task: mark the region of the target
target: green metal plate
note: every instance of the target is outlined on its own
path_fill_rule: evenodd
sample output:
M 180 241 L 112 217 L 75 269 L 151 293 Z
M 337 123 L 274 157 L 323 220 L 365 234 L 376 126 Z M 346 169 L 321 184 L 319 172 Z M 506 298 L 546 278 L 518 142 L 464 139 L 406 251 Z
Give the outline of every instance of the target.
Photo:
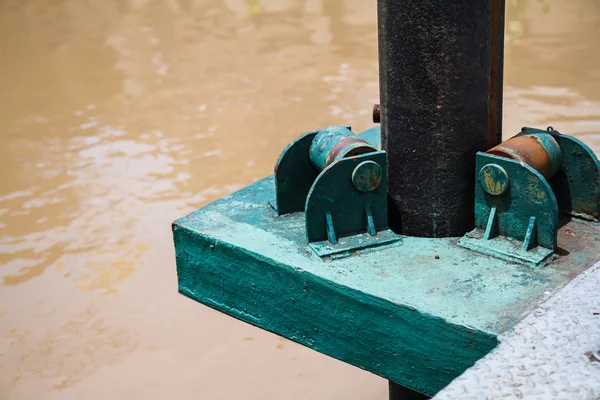
M 600 161 L 591 149 L 579 139 L 559 132 L 552 129 L 548 130 L 541 130 L 527 127 L 523 127 L 519 135 L 534 134 L 551 134 L 561 148 L 562 166 L 560 170 L 549 182 L 556 194 L 560 210 L 566 213 L 593 221 L 598 221 L 600 217 Z
M 434 239 L 403 237 L 401 246 L 385 246 L 339 259 L 318 257 L 306 244 L 303 212 L 280 216 L 267 204 L 274 196 L 274 180 L 269 177 L 205 207 L 175 222 L 173 227 L 176 253 L 179 290 L 182 294 L 227 314 L 423 393 L 434 394 L 497 345 L 497 336 L 512 326 L 540 302 L 600 258 L 600 226 L 570 221 L 559 229 L 559 258 L 542 268 L 534 269 L 473 252 L 457 245 L 459 238 Z
M 372 223 L 376 230 L 387 229 L 387 194 L 386 173 L 383 172 L 382 180 L 379 186 L 371 192 L 365 193 L 355 189 L 352 180 L 352 171 L 365 160 L 374 161 L 385 168 L 385 152 L 377 151 L 339 160 L 327 167 L 315 181 L 309 192 L 306 202 L 305 212 L 306 226 L 306 237 L 308 242 L 319 242 L 327 239 L 327 225 L 326 214 L 330 213 L 332 219 L 331 224 L 338 237 L 368 232 L 368 227 L 366 207 L 370 208 Z M 373 239 L 374 245 L 378 242 L 375 235 Z
M 317 255 L 323 257 L 335 255 L 339 257 L 343 256 L 354 255 L 358 251 L 370 251 L 381 246 L 397 246 L 401 244 L 401 237 L 387 228 L 377 232 L 377 236 L 372 236 L 366 233 L 340 238 L 336 244 L 331 244 L 328 240 L 309 243 L 309 247 L 313 249 Z
M 476 229 L 466 234 L 459 242 L 459 245 L 469 249 L 512 262 L 520 263 L 534 267 L 543 266 L 545 261 L 553 254 L 552 250 L 538 246 L 528 251 L 523 250 L 523 242 L 519 240 L 513 239 L 503 236 L 498 236 L 488 240 L 484 239 L 484 229 Z
M 309 148 L 314 138 L 320 131 L 312 131 L 301 136 L 288 145 L 281 154 L 275 166 L 275 194 L 276 198 L 271 201 L 271 206 L 281 215 L 296 212 L 303 211 L 306 197 L 311 187 L 319 172 L 312 164 L 309 157 Z
M 535 229 L 538 245 L 554 251 L 556 244 L 556 232 L 558 228 L 558 207 L 555 195 L 548 183 L 539 172 L 527 165 L 517 161 L 485 153 L 479 152 L 476 156 L 476 170 L 480 171 L 486 165 L 493 164 L 502 167 L 508 174 L 510 181 L 508 188 L 502 195 L 494 196 L 486 192 L 479 181 L 475 187 L 475 224 L 477 228 L 486 229 L 492 207 L 497 207 L 497 222 L 499 235 L 505 236 L 523 241 L 526 237 L 531 217 L 536 217 Z

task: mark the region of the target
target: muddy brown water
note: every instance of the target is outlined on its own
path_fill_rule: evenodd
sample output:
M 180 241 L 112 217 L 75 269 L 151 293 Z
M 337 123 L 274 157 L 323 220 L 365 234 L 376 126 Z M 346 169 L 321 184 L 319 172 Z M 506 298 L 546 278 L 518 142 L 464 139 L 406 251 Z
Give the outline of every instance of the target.
M 184 398 L 213 399 L 385 399 L 387 381 L 230 318 L 177 294 L 170 221 L 269 174 L 282 147 L 303 132 L 336 123 L 352 125 L 357 131 L 370 126 L 371 106 L 378 98 L 375 2 L 326 0 L 60 0 L 0 0 L 0 399 L 161 399 Z M 600 152 L 600 2 L 593 0 L 507 0 L 504 137 L 513 136 L 522 125 L 549 126 L 576 135 Z

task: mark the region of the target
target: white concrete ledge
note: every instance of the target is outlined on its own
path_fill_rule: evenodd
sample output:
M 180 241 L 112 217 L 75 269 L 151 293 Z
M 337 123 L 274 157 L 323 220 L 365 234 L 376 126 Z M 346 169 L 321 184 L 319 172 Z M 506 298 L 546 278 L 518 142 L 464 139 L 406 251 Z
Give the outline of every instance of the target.
M 433 399 L 479 399 L 600 399 L 600 361 L 594 358 L 593 353 L 600 351 L 600 262 L 583 272 L 499 338 L 501 344 L 436 395 Z

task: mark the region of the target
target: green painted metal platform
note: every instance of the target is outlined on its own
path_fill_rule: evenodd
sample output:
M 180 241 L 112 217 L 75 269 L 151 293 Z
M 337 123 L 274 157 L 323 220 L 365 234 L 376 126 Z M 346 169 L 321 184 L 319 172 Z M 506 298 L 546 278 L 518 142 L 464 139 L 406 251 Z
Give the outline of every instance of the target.
M 405 237 L 394 244 L 351 254 L 320 258 L 308 246 L 305 240 L 304 213 L 297 213 L 278 217 L 268 202 L 274 199 L 274 184 L 271 176 L 215 202 L 173 223 L 180 293 L 224 313 L 386 378 L 401 385 L 428 395 L 435 394 L 497 345 L 497 338 L 578 274 L 600 260 L 600 224 L 563 220 L 559 233 L 558 257 L 541 269 L 503 261 L 470 251 L 457 245 L 459 238 L 432 239 Z

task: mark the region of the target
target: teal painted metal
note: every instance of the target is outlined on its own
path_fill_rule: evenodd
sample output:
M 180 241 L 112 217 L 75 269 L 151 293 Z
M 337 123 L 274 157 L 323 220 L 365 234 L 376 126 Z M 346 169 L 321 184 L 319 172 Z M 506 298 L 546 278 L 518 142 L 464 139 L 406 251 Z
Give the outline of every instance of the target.
M 478 178 L 478 182 L 486 193 L 496 196 L 505 193 L 509 186 L 510 179 L 505 169 L 496 164 L 488 164 L 483 166 L 479 172 Z
M 536 245 L 535 240 L 536 231 L 535 226 L 536 217 L 530 217 L 527 226 L 525 238 L 522 240 L 513 239 L 506 236 L 494 236 L 490 239 L 485 239 L 487 231 L 477 228 L 467 234 L 459 240 L 459 245 L 463 247 L 480 253 L 489 255 L 508 262 L 518 263 L 532 267 L 541 267 L 554 253 L 552 250 Z
M 340 159 L 329 166 L 318 176 L 308 194 L 305 207 L 306 219 L 306 234 L 308 242 L 317 242 L 327 239 L 325 223 L 327 213 L 331 214 L 335 230 L 338 237 L 368 232 L 368 221 L 372 219 L 375 231 L 387 228 L 387 188 L 385 174 L 382 170 L 382 179 L 377 187 L 367 192 L 356 189 L 353 183 L 352 176 L 354 170 L 362 163 L 368 161 L 385 166 L 385 152 L 378 151 L 349 158 Z M 372 218 L 367 218 L 370 213 Z
M 343 158 L 371 152 L 377 150 L 371 146 L 363 139 L 351 131 L 349 126 L 331 126 L 321 130 L 313 140 L 309 152 L 310 159 L 315 167 L 319 170 L 324 169 L 335 161 Z
M 563 159 L 562 166 L 550 182 L 557 198 L 558 204 L 561 211 L 573 216 L 593 221 L 600 221 L 600 161 L 591 149 L 577 138 L 563 134 L 551 128 L 545 131 L 533 128 L 524 127 L 521 134 L 539 134 L 543 133 L 550 134 L 560 146 Z
M 359 135 L 353 134 L 349 127 L 341 126 L 334 126 L 308 133 L 296 140 L 284 150 L 275 167 L 276 202 L 271 202 L 279 216 L 290 213 L 304 211 L 305 217 L 306 239 L 312 249 L 320 256 L 342 255 L 358 250 L 385 245 L 399 241 L 400 237 L 387 228 L 387 202 L 386 153 L 377 149 Z
M 553 136 L 547 132 L 542 133 L 535 133 L 521 134 L 518 136 L 530 136 L 536 138 L 540 144 L 546 152 L 550 160 L 550 166 L 549 179 L 554 176 L 561 168 L 563 164 L 562 151 L 560 146 Z
M 379 126 L 376 126 L 371 128 L 360 133 L 359 136 L 363 138 L 368 143 L 376 149 L 379 150 L 381 149 L 381 131 Z
M 376 151 L 349 157 L 333 158 L 321 172 L 311 160 L 310 147 L 318 131 L 303 136 L 287 147 L 277 163 L 276 174 L 207 206 L 175 222 L 173 228 L 180 293 L 227 314 L 374 373 L 420 393 L 433 395 L 498 344 L 496 339 L 544 299 L 600 258 L 600 224 L 585 223 L 575 219 L 558 224 L 558 203 L 549 184 L 538 171 L 518 161 L 479 152 L 476 159 L 481 183 L 476 186 L 478 228 L 463 238 L 421 238 L 396 235 L 387 228 L 381 213 L 386 192 L 386 152 Z M 571 188 L 578 198 L 563 199 L 562 210 L 594 216 L 598 212 L 583 199 L 594 199 L 597 180 L 582 188 L 574 186 L 572 180 L 597 171 L 597 158 L 574 141 L 553 135 L 563 154 L 563 168 L 552 178 L 553 188 Z M 358 190 L 352 177 L 363 162 L 372 162 L 382 167 L 382 180 L 369 191 Z M 308 220 L 314 218 L 320 240 L 307 243 Z M 379 148 L 377 127 L 360 135 L 375 148 Z M 528 268 L 522 264 L 537 264 L 546 259 L 546 268 Z M 353 229 L 344 230 L 338 221 L 352 222 Z M 355 201 L 344 213 L 343 200 Z M 278 200 L 274 211 L 267 203 L 274 197 Z M 549 259 L 555 247 L 562 250 Z M 583 166 L 570 166 L 577 159 Z M 507 232 L 515 237 L 502 236 Z
M 312 251 L 305 240 L 305 213 L 293 213 L 280 216 L 266 203 L 274 196 L 274 177 L 269 177 L 205 207 L 175 222 L 173 229 L 176 253 L 179 289 L 182 294 L 227 314 L 384 377 L 409 388 L 431 395 L 438 391 L 496 345 L 498 335 L 507 330 L 541 301 L 600 258 L 600 226 L 572 220 L 559 229 L 558 244 L 562 255 L 543 268 L 534 269 L 474 252 L 457 245 L 458 238 L 429 238 L 402 237 L 402 243 L 383 246 L 374 251 L 367 250 L 339 259 L 335 256 L 323 259 Z
M 558 218 L 558 208 L 555 196 L 550 186 L 540 173 L 526 164 L 513 160 L 485 153 L 478 153 L 476 157 L 477 168 L 481 169 L 490 164 L 495 164 L 499 166 L 507 173 L 511 183 L 502 195 L 491 195 L 483 190 L 481 186 L 476 187 L 475 194 L 476 228 L 485 228 L 489 220 L 492 207 L 497 209 L 496 217 L 499 234 L 521 241 L 525 239 L 530 218 L 535 217 L 537 221 L 538 244 L 553 251 L 557 244 Z
M 306 197 L 311 187 L 319 172 L 313 165 L 309 157 L 309 151 L 312 141 L 319 131 L 312 131 L 303 135 L 288 145 L 281 154 L 275 166 L 275 201 L 270 202 L 279 215 L 282 215 L 294 212 L 299 212 L 304 210 Z
M 553 253 L 557 244 L 558 218 L 558 208 L 555 196 L 550 186 L 540 173 L 528 165 L 518 161 L 485 153 L 478 153 L 476 157 L 476 169 L 482 172 L 478 176 L 479 184 L 475 189 L 475 217 L 476 229 L 463 237 L 459 244 L 470 249 L 512 261 L 521 262 L 534 266 L 540 266 L 545 259 Z M 543 248 L 532 252 L 532 237 L 536 237 L 536 244 Z M 530 220 L 533 216 L 536 222 L 530 233 Z M 523 243 L 529 235 L 528 245 L 524 247 Z
M 556 251 L 559 210 L 571 215 L 597 221 L 600 214 L 600 164 L 591 150 L 575 138 L 550 130 L 524 128 L 518 136 L 533 136 L 547 153 L 549 167 L 547 178 L 523 161 L 515 151 L 514 160 L 485 153 L 477 153 L 478 185 L 475 190 L 476 229 L 466 235 L 458 244 L 467 248 L 511 261 L 524 263 L 535 267 L 541 265 Z M 504 148 L 509 152 L 515 150 Z

